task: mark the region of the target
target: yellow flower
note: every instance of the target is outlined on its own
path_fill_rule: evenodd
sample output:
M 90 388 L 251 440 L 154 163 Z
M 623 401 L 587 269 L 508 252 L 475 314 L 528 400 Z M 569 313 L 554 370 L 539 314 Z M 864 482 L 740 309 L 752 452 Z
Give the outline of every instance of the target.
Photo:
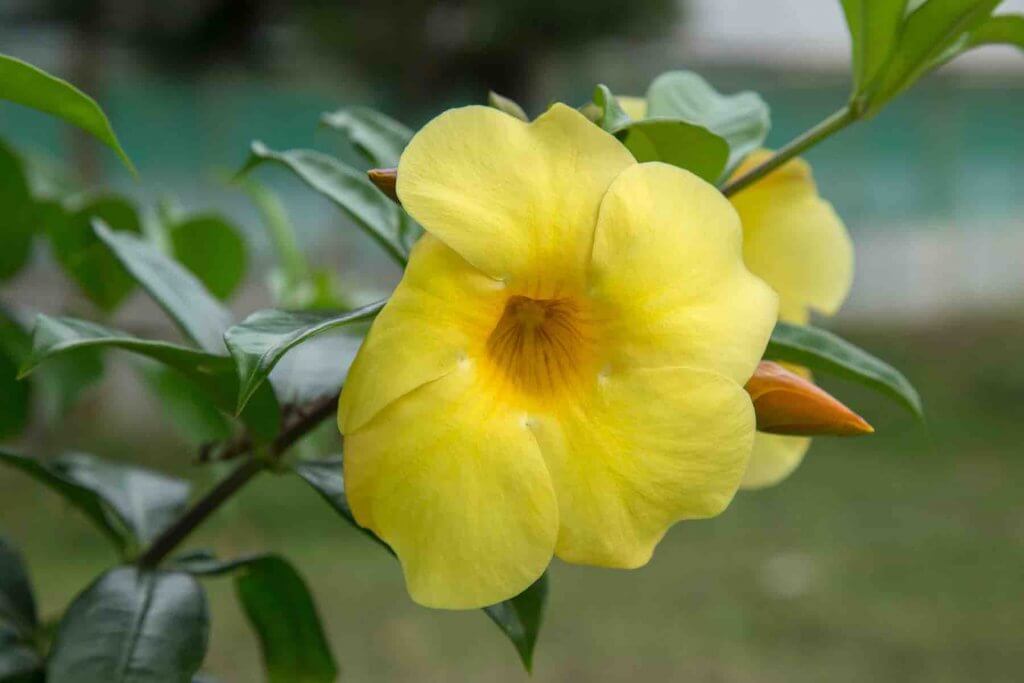
M 558 104 L 530 124 L 484 106 L 451 110 L 437 117 L 412 139 L 399 164 L 397 191 L 404 207 L 428 231 L 414 248 L 402 281 L 375 322 L 352 368 L 339 405 L 339 426 L 345 437 L 345 486 L 355 518 L 387 542 L 400 559 L 410 593 L 421 605 L 473 609 L 515 596 L 540 576 L 554 555 L 574 563 L 627 568 L 644 565 L 669 526 L 681 519 L 711 517 L 727 507 L 745 471 L 755 428 L 750 398 L 742 388 L 758 363 L 776 318 L 777 296 L 743 266 L 741 226 L 734 210 L 716 189 L 690 173 L 660 163 L 637 164 L 622 144 L 569 107 Z
M 779 296 L 779 319 L 802 324 L 808 322 L 811 310 L 828 315 L 836 313 L 850 291 L 853 274 L 853 247 L 846 228 L 830 204 L 819 196 L 808 164 L 800 159 L 794 159 L 759 181 L 734 195 L 731 200 L 743 223 L 743 255 L 748 268 L 775 289 Z M 748 471 L 743 480 L 743 488 L 757 488 L 776 484 L 787 476 L 799 465 L 810 445 L 810 438 L 757 433 Z M 748 157 L 736 172 L 737 177 L 767 159 L 771 153 L 760 149 Z M 810 374 L 802 368 L 788 367 L 809 379 Z

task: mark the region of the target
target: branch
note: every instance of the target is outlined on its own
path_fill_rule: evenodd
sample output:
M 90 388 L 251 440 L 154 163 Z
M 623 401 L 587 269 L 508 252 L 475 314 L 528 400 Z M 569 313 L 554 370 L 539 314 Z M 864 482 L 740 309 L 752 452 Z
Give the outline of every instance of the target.
M 154 540 L 140 556 L 137 562 L 144 567 L 156 567 L 194 530 L 256 475 L 281 456 L 296 442 L 317 427 L 326 419 L 337 412 L 338 395 L 332 395 L 309 402 L 294 412 L 295 417 L 285 426 L 267 448 L 265 458 L 249 457 L 205 495 L 194 503 L 184 514 Z M 229 445 L 224 449 L 238 455 L 252 452 L 256 446 L 247 436 Z

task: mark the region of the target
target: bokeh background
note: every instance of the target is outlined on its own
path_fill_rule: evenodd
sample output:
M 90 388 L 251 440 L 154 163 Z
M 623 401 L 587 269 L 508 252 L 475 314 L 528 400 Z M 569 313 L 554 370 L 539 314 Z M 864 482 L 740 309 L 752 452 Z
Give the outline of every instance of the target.
M 819 440 L 796 475 L 775 489 L 741 494 L 721 518 L 676 526 L 644 570 L 616 572 L 555 564 L 550 606 L 536 657 L 535 681 L 1019 681 L 1024 670 L 1024 451 L 1024 168 L 1024 59 L 1008 48 L 990 48 L 967 56 L 894 102 L 875 120 L 857 125 L 809 153 L 822 191 L 846 220 L 857 244 L 857 277 L 850 303 L 830 326 L 904 370 L 924 396 L 929 425 L 918 425 L 890 404 L 846 384 L 823 382 L 876 424 L 878 436 L 860 440 Z M 257 212 L 224 176 L 240 166 L 254 138 L 278 148 L 313 147 L 356 160 L 336 136 L 316 126 L 320 113 L 347 105 L 371 105 L 415 127 L 449 105 L 483 101 L 488 88 L 516 98 L 536 114 L 552 99 L 582 104 L 598 81 L 621 93 L 642 93 L 654 75 L 674 67 L 698 70 L 722 91 L 758 90 L 773 108 L 772 145 L 780 145 L 842 104 L 848 88 L 848 43 L 837 0 L 486 0 L 482 2 L 405 0 L 181 0 L 161 3 L 124 0 L 0 0 L 0 49 L 64 76 L 100 100 L 141 173 L 138 183 L 128 178 L 112 155 L 49 119 L 11 105 L 0 105 L 0 136 L 37 163 L 88 187 L 111 186 L 148 204 L 171 197 L 190 209 L 229 213 L 246 231 L 254 276 L 231 305 L 240 316 L 269 303 L 261 266 L 270 259 Z M 512 648 L 481 614 L 426 611 L 407 599 L 396 563 L 344 524 L 296 480 L 265 476 L 200 530 L 192 545 L 216 547 L 224 555 L 276 548 L 299 565 L 316 595 L 346 681 L 525 681 Z M 70 448 L 136 461 L 209 483 L 218 472 L 194 466 L 195 444 L 146 388 L 127 359 L 118 359 L 53 431 L 34 430 L 20 446 L 46 456 Z M 45 614 L 54 614 L 115 557 L 77 514 L 18 474 L 0 470 L 0 529 L 26 553 Z M 326 203 L 289 178 L 269 170 L 259 175 L 280 193 L 315 264 L 332 268 L 350 291 L 365 296 L 393 287 L 399 274 Z M 211 581 L 215 628 L 207 668 L 226 682 L 259 680 L 257 646 L 226 582 Z M 4 304 L 22 310 L 95 316 L 43 250 L 37 248 L 32 266 L 0 292 Z M 140 293 L 114 317 L 171 336 L 159 313 Z M 1024 0 L 1007 0 L 1005 10 L 1024 11 Z

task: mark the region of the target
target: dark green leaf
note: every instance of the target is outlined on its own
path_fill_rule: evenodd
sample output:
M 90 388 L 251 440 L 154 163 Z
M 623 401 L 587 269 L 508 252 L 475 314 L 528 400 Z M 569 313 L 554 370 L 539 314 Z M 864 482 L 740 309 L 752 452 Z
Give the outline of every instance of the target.
M 919 418 L 923 418 L 923 409 L 919 395 L 910 383 L 899 371 L 836 335 L 815 327 L 789 324 L 780 321 L 776 326 L 764 355 L 764 359 L 793 363 L 821 373 L 835 375 L 866 386 L 893 399 L 908 409 Z
M 222 217 L 214 214 L 195 216 L 169 227 L 168 231 L 175 258 L 198 278 L 210 293 L 222 300 L 226 300 L 244 279 L 247 263 L 247 254 L 245 242 L 236 227 Z
M 338 671 L 311 594 L 303 579 L 289 562 L 275 554 L 222 562 L 205 553 L 199 553 L 177 560 L 176 566 L 200 576 L 234 575 L 236 593 L 259 638 L 269 683 L 330 683 L 336 680 Z
M 112 196 L 102 196 L 90 200 L 79 208 L 66 212 L 56 204 L 47 204 L 42 224 L 46 230 L 55 258 L 89 298 L 104 311 L 113 311 L 134 290 L 134 280 L 94 232 L 90 222 L 95 218 L 101 219 L 113 230 L 125 233 L 141 234 L 141 222 L 133 205 L 123 198 Z
M 709 182 L 716 182 L 725 169 L 729 156 L 729 146 L 726 141 L 703 126 L 672 119 L 647 119 L 632 123 L 607 87 L 602 85 L 595 90 L 594 102 L 603 112 L 598 124 L 619 138 L 639 162 L 660 161 L 688 170 Z
M 254 141 L 249 159 L 242 170 L 243 174 L 264 163 L 275 163 L 287 168 L 310 187 L 323 195 L 338 207 L 400 264 L 404 265 L 408 254 L 400 236 L 399 208 L 375 187 L 364 174 L 327 155 L 311 150 L 294 150 L 282 152 L 274 152 L 261 143 Z
M 32 396 L 31 385 L 18 379 L 18 368 L 28 349 L 30 343 L 28 335 L 22 329 L 6 312 L 0 309 L 0 439 L 7 439 L 21 434 L 28 425 L 31 415 L 31 400 Z
M 210 398 L 200 392 L 195 391 L 195 385 L 177 370 L 161 365 L 153 365 L 143 368 L 144 377 L 150 388 L 159 399 L 164 413 L 189 442 L 199 444 L 227 439 L 231 434 L 231 425 Z
M 194 577 L 182 572 L 140 571 L 134 567 L 119 567 L 107 572 L 75 599 L 60 624 L 48 664 L 48 683 L 190 683 L 202 663 L 208 644 L 209 621 L 206 600 L 201 587 Z
M 341 326 L 371 319 L 382 309 L 384 300 L 342 314 L 296 313 L 271 309 L 255 312 L 240 324 L 232 327 L 225 333 L 225 341 L 237 365 L 241 389 L 238 398 L 238 409 L 244 407 L 252 395 L 267 378 L 274 367 L 284 354 L 297 345 L 316 336 Z
M 32 352 L 22 365 L 21 376 L 31 373 L 42 361 L 83 348 L 117 348 L 152 359 L 178 370 L 208 396 L 218 408 L 229 414 L 234 414 L 238 393 L 238 377 L 231 357 L 215 355 L 161 341 L 145 340 L 87 321 L 70 318 L 55 318 L 39 315 L 34 330 Z M 280 426 L 280 416 L 276 399 L 270 385 L 264 385 L 257 390 L 240 416 L 257 438 L 265 440 L 275 437 Z
M 0 206 L 3 210 L 0 216 L 0 281 L 9 279 L 19 272 L 29 259 L 35 231 L 35 206 L 21 161 L 14 151 L 0 141 Z
M 942 61 L 943 57 L 954 44 L 984 23 L 1001 0 L 929 0 L 912 10 L 906 18 L 890 60 L 880 72 L 877 84 L 870 94 L 872 113 L 878 110 L 883 104 L 897 95 Z
M 36 604 L 31 584 L 19 553 L 4 538 L 0 536 L 0 681 L 6 682 L 41 680 L 43 662 L 35 643 L 35 638 L 38 627 Z
M 525 668 L 528 672 L 532 671 L 533 654 L 541 626 L 548 594 L 549 576 L 545 573 L 533 584 L 518 596 L 484 609 L 485 613 L 509 638 L 519 654 Z
M 351 107 L 323 115 L 321 119 L 322 123 L 345 134 L 351 143 L 366 159 L 373 167 L 384 168 L 396 167 L 402 152 L 414 133 L 401 123 L 375 110 L 363 107 Z
M 853 97 L 856 98 L 865 92 L 892 54 L 903 19 L 907 0 L 841 0 L 851 40 L 851 48 L 853 79 Z
M 34 458 L 9 452 L 0 452 L 0 460 L 17 468 L 52 489 L 81 510 L 124 552 L 131 546 L 150 541 L 182 511 L 188 499 L 189 487 L 187 483 L 138 467 L 101 460 L 86 454 L 66 454 L 45 463 Z
M 112 251 L 118 260 L 155 301 L 178 325 L 181 330 L 201 348 L 215 354 L 223 353 L 223 333 L 232 323 L 231 314 L 208 292 L 200 281 L 180 264 L 169 258 L 148 243 L 131 236 L 114 232 L 100 220 L 95 220 L 94 227 L 96 234 Z
M 487 101 L 489 106 L 510 115 L 523 121 L 529 121 L 529 118 L 524 109 L 516 102 L 493 91 L 489 91 Z
M 53 115 L 87 132 L 115 151 L 128 169 L 135 173 L 134 167 L 118 141 L 106 116 L 94 100 L 70 84 L 18 59 L 0 54 L 0 98 Z
M 762 145 L 770 128 L 769 107 L 757 93 L 746 91 L 731 95 L 722 95 L 696 73 L 685 71 L 663 73 L 653 81 L 647 92 L 647 118 L 681 120 L 704 127 L 725 140 L 730 150 L 727 165 L 727 172 L 734 167 L 748 154 Z
M 514 645 L 528 671 L 532 668 L 532 657 L 542 620 L 548 589 L 548 581 L 546 573 L 524 592 L 511 599 L 484 609 L 485 613 L 506 635 Z M 370 530 L 358 525 L 349 505 L 345 491 L 343 472 L 343 458 L 339 457 L 295 462 L 292 466 L 293 471 L 313 488 L 329 506 L 350 524 L 376 542 L 390 554 L 394 554 L 390 547 Z

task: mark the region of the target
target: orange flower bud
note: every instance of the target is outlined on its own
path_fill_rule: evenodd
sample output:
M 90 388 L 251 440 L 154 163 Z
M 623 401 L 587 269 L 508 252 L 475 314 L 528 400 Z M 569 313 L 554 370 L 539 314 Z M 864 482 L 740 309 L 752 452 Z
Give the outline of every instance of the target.
M 745 387 L 753 402 L 759 431 L 778 434 L 809 436 L 814 435 L 826 435 L 849 436 L 874 433 L 874 429 L 861 417 L 816 385 L 774 362 L 762 361 Z
M 397 168 L 379 168 L 367 170 L 367 174 L 371 182 L 384 194 L 395 202 L 399 202 L 396 190 L 397 178 Z

